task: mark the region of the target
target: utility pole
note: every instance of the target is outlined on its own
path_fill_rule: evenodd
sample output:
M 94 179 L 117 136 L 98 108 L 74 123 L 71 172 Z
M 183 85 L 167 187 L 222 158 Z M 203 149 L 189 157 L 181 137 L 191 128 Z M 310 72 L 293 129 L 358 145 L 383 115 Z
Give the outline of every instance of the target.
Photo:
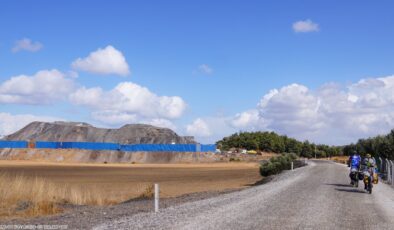
M 316 144 L 314 147 L 315 159 L 317 158 L 316 155 Z

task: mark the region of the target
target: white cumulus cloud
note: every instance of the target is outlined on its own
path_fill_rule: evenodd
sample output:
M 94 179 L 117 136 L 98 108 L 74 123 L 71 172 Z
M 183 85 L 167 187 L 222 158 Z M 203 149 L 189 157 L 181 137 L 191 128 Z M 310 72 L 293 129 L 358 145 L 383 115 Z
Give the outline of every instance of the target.
M 28 124 L 35 121 L 41 121 L 50 122 L 57 121 L 61 121 L 64 119 L 48 116 L 39 116 L 28 114 L 18 114 L 16 115 L 2 112 L 1 114 L 0 112 L 0 136 L 8 135 L 14 133 Z
M 283 87 L 279 90 L 273 91 L 263 97 L 258 106 L 261 118 L 268 122 L 268 127 L 279 132 L 292 135 L 294 130 L 296 132 L 300 129 L 304 131 L 315 131 L 325 124 L 321 122 L 321 118 L 318 112 L 320 103 L 318 98 L 317 98 L 304 86 L 296 84 Z
M 267 123 L 260 115 L 258 110 L 256 109 L 250 109 L 252 110 L 245 111 L 241 113 L 236 114 L 234 118 L 230 121 L 231 126 L 235 128 L 240 129 L 243 131 L 257 131 L 262 129 L 266 129 Z
M 0 103 L 17 104 L 50 104 L 57 100 L 65 99 L 68 94 L 72 92 L 75 88 L 74 78 L 55 69 L 51 70 L 42 70 L 31 76 L 25 75 L 20 75 L 12 77 L 8 80 L 5 81 L 0 84 Z
M 301 140 L 307 139 L 321 143 L 334 144 L 345 144 L 361 138 L 387 133 L 390 129 L 394 128 L 394 76 L 388 76 L 390 77 L 363 79 L 344 88 L 337 84 L 326 84 L 315 90 L 310 90 L 306 86 L 298 84 L 292 84 L 278 89 L 274 89 L 262 97 L 256 108 L 238 114 L 232 118 L 231 124 L 236 128 L 247 130 L 271 130 L 297 138 Z
M 159 96 L 155 94 L 148 89 L 132 82 L 121 82 L 113 89 L 105 92 L 101 87 L 89 88 L 82 87 L 70 95 L 70 100 L 73 104 L 91 107 L 93 118 L 107 124 L 114 124 L 131 123 L 143 120 L 158 119 L 175 119 L 180 117 L 186 108 L 186 104 L 183 99 L 177 96 Z M 152 120 L 157 122 L 163 120 Z
M 93 73 L 98 74 L 106 75 L 107 74 L 114 74 L 122 76 L 126 76 L 130 74 L 129 66 L 125 58 L 121 52 L 113 47 L 114 46 L 109 45 L 103 49 L 99 48 L 99 49 L 95 51 L 90 53 L 87 57 L 83 58 L 79 58 L 74 61 L 71 65 L 74 70 L 79 70 Z
M 210 129 L 208 125 L 203 119 L 199 118 L 197 118 L 197 119 L 193 121 L 193 123 L 186 126 L 186 131 L 188 135 L 190 135 L 198 137 L 207 137 L 211 135 L 212 134 Z
M 213 69 L 209 66 L 206 64 L 202 64 L 198 67 L 198 71 L 203 74 L 209 75 L 213 73 Z
M 309 19 L 305 20 L 301 20 L 293 23 L 292 27 L 295 32 L 299 33 L 316 32 L 320 30 L 319 25 L 316 23 L 315 23 Z
M 18 40 L 16 41 L 14 47 L 12 48 L 12 52 L 17 53 L 15 52 L 23 51 L 36 52 L 43 48 L 43 46 L 42 44 L 38 42 L 34 42 L 27 38 L 22 38 L 24 39 Z

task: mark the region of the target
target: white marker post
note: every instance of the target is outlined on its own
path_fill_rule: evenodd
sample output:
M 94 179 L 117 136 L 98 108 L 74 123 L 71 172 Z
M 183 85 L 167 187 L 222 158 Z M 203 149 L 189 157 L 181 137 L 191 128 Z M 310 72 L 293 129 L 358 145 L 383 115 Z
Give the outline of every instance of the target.
M 159 184 L 154 184 L 154 191 L 155 189 L 154 200 L 155 212 L 157 213 L 159 210 Z
M 294 165 L 292 161 L 291 163 L 291 169 L 293 172 L 294 169 Z

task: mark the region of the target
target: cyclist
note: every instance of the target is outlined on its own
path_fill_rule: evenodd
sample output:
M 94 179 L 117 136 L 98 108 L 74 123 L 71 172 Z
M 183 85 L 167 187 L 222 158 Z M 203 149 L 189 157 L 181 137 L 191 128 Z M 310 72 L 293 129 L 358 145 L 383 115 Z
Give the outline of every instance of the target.
M 363 160 L 362 162 L 363 168 L 363 172 L 369 172 L 370 176 L 369 180 L 372 187 L 372 182 L 374 177 L 373 176 L 375 172 L 376 163 L 374 158 L 372 158 L 371 154 L 366 154 L 366 156 Z M 364 189 L 367 189 L 367 184 L 364 183 L 365 187 Z
M 360 155 L 355 151 L 354 151 L 352 156 L 349 159 L 350 172 L 349 176 L 351 180 L 351 183 L 349 184 L 353 185 L 356 182 L 358 182 L 357 173 L 360 169 L 361 159 Z M 359 183 L 355 184 L 357 185 Z

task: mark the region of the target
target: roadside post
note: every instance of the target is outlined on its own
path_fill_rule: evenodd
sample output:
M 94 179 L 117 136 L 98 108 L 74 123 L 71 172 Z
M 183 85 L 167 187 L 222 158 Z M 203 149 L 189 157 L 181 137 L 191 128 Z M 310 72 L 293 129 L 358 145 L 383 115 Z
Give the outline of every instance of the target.
M 315 145 L 314 150 L 315 159 L 317 159 L 316 148 L 316 147 Z
M 154 200 L 155 212 L 157 213 L 159 210 L 159 184 L 154 184 L 154 192 L 155 192 L 154 196 Z
M 294 164 L 292 160 L 291 165 L 291 169 L 293 172 L 294 168 Z

